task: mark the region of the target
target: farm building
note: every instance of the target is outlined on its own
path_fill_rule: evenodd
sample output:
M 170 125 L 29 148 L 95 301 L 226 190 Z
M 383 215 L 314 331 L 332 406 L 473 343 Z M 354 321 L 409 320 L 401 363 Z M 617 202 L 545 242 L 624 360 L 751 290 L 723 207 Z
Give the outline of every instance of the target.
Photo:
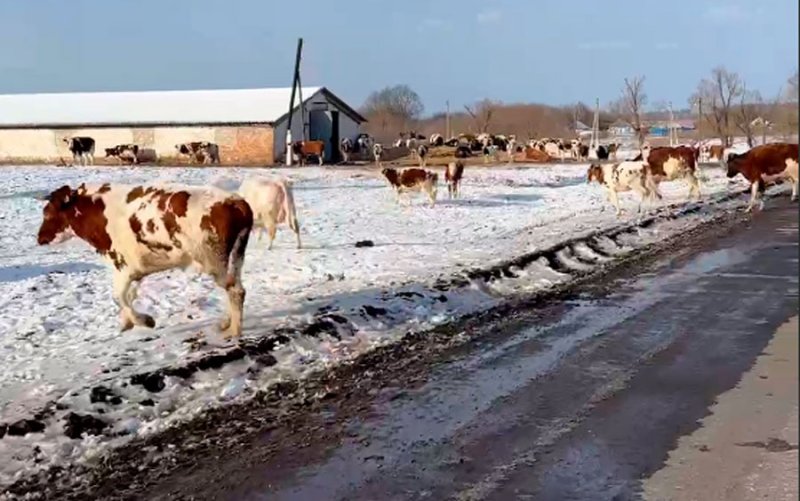
M 291 88 L 263 89 L 74 93 L 0 95 L 0 163 L 54 163 L 72 157 L 63 139 L 70 136 L 87 136 L 95 139 L 98 163 L 103 157 L 103 150 L 120 144 L 136 144 L 143 148 L 153 149 L 162 163 L 178 162 L 175 144 L 196 141 L 208 141 L 218 144 L 222 165 L 271 165 L 284 161 L 286 149 L 285 138 L 288 123 Z M 292 140 L 302 139 L 305 125 L 308 139 L 326 141 L 325 161 L 337 160 L 339 138 L 358 136 L 360 124 L 366 121 L 359 113 L 324 87 L 301 88 L 306 120 L 300 120 L 300 99 L 296 96 L 292 119 Z
M 632 125 L 624 120 L 619 119 L 614 122 L 608 127 L 608 132 L 611 136 L 620 137 L 629 137 L 634 135 L 635 131 Z

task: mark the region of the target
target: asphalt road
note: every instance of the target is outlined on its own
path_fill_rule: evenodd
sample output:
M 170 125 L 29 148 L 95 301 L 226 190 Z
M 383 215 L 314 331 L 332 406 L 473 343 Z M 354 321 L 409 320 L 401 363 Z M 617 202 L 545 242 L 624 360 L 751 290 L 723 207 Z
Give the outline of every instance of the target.
M 606 278 L 572 299 L 518 312 L 483 328 L 481 335 L 428 366 L 418 364 L 413 372 L 397 371 L 388 382 L 353 390 L 353 397 L 339 396 L 288 426 L 278 425 L 224 451 L 196 456 L 192 463 L 150 482 L 141 499 L 398 500 L 403 499 L 542 500 L 694 499 L 689 491 L 671 492 L 679 477 L 688 487 L 692 483 L 668 461 L 692 456 L 678 444 L 704 431 L 700 426 L 721 395 L 734 389 L 768 346 L 773 350 L 797 349 L 790 341 L 769 345 L 779 328 L 798 315 L 798 206 L 782 199 L 725 235 L 693 239 L 637 269 Z M 751 393 L 720 418 L 751 420 L 750 428 L 723 423 L 728 431 L 711 435 L 703 452 L 737 450 L 737 444 L 777 454 L 796 453 L 796 441 L 770 442 L 772 430 L 761 429 L 745 410 L 757 398 Z M 789 422 L 797 412 L 795 391 L 789 405 L 775 406 L 764 424 Z M 761 407 L 770 408 L 768 390 L 757 394 Z M 707 475 L 715 475 L 713 462 L 706 462 Z M 758 373 L 768 379 L 768 368 Z

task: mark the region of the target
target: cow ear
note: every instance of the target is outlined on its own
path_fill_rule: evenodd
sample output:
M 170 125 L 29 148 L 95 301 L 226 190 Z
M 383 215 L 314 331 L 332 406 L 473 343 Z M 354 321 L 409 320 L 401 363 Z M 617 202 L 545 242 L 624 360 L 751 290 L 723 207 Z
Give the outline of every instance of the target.
M 60 208 L 66 208 L 70 206 L 74 202 L 75 198 L 75 192 L 67 185 L 65 185 L 52 192 L 47 198 L 48 201 L 53 203 Z

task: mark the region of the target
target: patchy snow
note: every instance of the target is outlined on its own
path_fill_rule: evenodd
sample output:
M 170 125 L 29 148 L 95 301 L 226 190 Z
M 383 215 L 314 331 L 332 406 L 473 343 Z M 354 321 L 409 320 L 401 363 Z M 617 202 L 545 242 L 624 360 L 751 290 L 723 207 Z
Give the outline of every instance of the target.
M 3 167 L 0 188 L 0 329 L 0 357 L 5 362 L 0 377 L 0 425 L 15 423 L 50 407 L 41 419 L 48 424 L 44 431 L 0 438 L 0 486 L 38 467 L 86 459 L 135 435 L 155 432 L 212 406 L 242 399 L 278 380 L 297 377 L 395 339 L 407 331 L 425 329 L 495 304 L 507 294 L 547 287 L 571 277 L 541 259 L 519 271 L 515 280 L 490 283 L 476 280 L 454 292 L 430 295 L 432 284 L 470 269 L 485 268 L 581 235 L 635 221 L 635 213 L 618 220 L 599 186 L 585 183 L 586 164 L 466 170 L 461 200 L 446 200 L 446 190 L 440 186 L 440 201 L 431 209 L 419 195 L 409 205 L 397 206 L 393 193 L 374 170 L 310 168 L 295 169 L 99 168 Z M 266 250 L 266 240 L 250 239 L 243 276 L 246 291 L 244 340 L 256 339 L 279 327 L 308 322 L 323 311 L 335 312 L 350 335 L 297 336 L 271 352 L 275 359 L 266 368 L 249 355 L 212 370 L 199 370 L 189 378 L 167 375 L 159 392 L 130 382 L 131 376 L 186 363 L 225 346 L 215 327 L 222 312 L 223 296 L 206 276 L 175 270 L 147 277 L 140 286 L 136 307 L 156 318 L 156 330 L 137 328 L 120 334 L 111 289 L 111 274 L 88 244 L 76 239 L 55 247 L 35 245 L 43 203 L 36 198 L 65 184 L 114 182 L 212 184 L 234 190 L 245 176 L 278 175 L 292 178 L 304 246 L 298 251 L 289 228 L 280 228 L 273 251 Z M 566 269 L 579 270 L 629 250 L 601 237 L 595 245 L 606 257 L 584 244 L 560 251 L 556 257 Z M 71 439 L 64 435 L 64 413 L 92 414 L 109 423 L 104 435 Z M 701 187 L 705 201 L 744 186 L 740 181 L 731 185 L 720 168 L 702 170 Z M 703 216 L 688 216 L 684 222 L 652 227 L 641 235 L 645 243 L 680 231 Z M 683 203 L 689 186 L 679 181 L 661 185 L 666 203 Z M 635 211 L 633 195 L 621 194 L 624 207 Z M 371 239 L 375 246 L 356 249 L 355 242 Z

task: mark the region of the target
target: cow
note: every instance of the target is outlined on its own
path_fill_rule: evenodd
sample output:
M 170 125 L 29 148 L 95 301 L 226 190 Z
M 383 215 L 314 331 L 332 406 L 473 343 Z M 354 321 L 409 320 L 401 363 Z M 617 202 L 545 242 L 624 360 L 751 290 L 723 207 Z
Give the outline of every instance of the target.
M 683 179 L 687 181 L 690 187 L 689 198 L 700 198 L 699 182 L 696 176 L 696 157 L 695 150 L 686 146 L 652 148 L 646 143 L 637 157 L 633 161 L 645 161 L 649 164 L 652 175 L 656 184 L 666 181 L 671 181 L 679 179 Z
M 220 162 L 219 148 L 217 144 L 205 141 L 200 141 L 198 142 L 193 142 L 178 144 L 175 147 L 179 155 L 188 156 L 191 163 L 195 161 L 205 164 L 219 164 Z
M 413 192 L 423 192 L 427 194 L 431 203 L 431 208 L 435 205 L 438 177 L 436 173 L 417 168 L 411 168 L 398 171 L 398 170 L 390 168 L 384 168 L 381 172 L 395 191 L 396 195 L 396 199 L 399 203 L 401 194 Z
M 354 149 L 356 151 L 364 158 L 373 153 L 374 139 L 366 133 L 360 133 L 357 137 L 355 142 Z
M 608 154 L 609 158 L 613 160 L 617 160 L 617 153 L 621 145 L 618 143 L 609 143 L 606 147 Z
M 455 158 L 466 158 L 472 156 L 472 149 L 467 145 L 458 145 L 454 153 Z
M 306 164 L 308 157 L 312 156 L 316 157 L 320 166 L 322 166 L 324 161 L 324 155 L 325 145 L 323 141 L 317 140 L 311 140 L 307 141 L 297 141 L 292 144 L 292 152 L 298 159 L 300 166 L 304 166 Z
M 105 157 L 109 158 L 116 157 L 120 165 L 123 161 L 127 161 L 133 164 L 137 164 L 138 160 L 139 146 L 135 144 L 122 144 L 111 148 L 105 148 Z
M 652 201 L 660 196 L 652 178 L 648 164 L 643 161 L 629 161 L 616 164 L 592 164 L 589 168 L 587 174 L 587 182 L 596 181 L 606 189 L 607 198 L 616 209 L 616 215 L 620 216 L 622 212 L 617 194 L 618 192 L 633 191 L 640 195 L 640 201 L 636 212 L 641 212 L 643 201 Z
M 384 151 L 383 147 L 381 143 L 375 143 L 372 148 L 372 152 L 375 163 L 376 164 L 380 166 Z
M 445 146 L 452 147 L 454 148 L 459 146 L 460 140 L 459 142 L 459 138 L 455 137 L 452 137 L 444 143 Z
M 137 312 L 133 307 L 136 294 L 134 285 L 151 274 L 171 269 L 193 267 L 211 276 L 217 285 L 226 291 L 228 299 L 228 312 L 219 325 L 225 338 L 240 337 L 242 328 L 242 315 L 245 293 L 241 279 L 241 272 L 254 216 L 247 202 L 239 196 L 215 188 L 126 185 L 105 183 L 93 186 L 82 184 L 75 189 L 65 184 L 47 196 L 37 240 L 39 245 L 56 244 L 76 236 L 90 244 L 113 269 L 113 296 L 120 308 L 121 331 L 125 331 L 136 325 L 153 328 L 156 322 L 151 316 Z
M 250 206 L 253 213 L 254 225 L 261 230 L 258 234 L 260 242 L 264 231 L 268 232 L 269 240 L 268 250 L 272 249 L 278 225 L 286 222 L 291 230 L 296 234 L 297 248 L 301 249 L 301 241 L 299 224 L 297 219 L 291 183 L 287 180 L 245 179 L 238 190 L 238 194 L 245 199 Z
M 460 185 L 464 169 L 464 162 L 459 161 L 449 163 L 445 171 L 445 179 L 448 189 L 449 199 L 458 198 Z
M 763 209 L 764 204 L 761 196 L 765 190 L 765 183 L 788 178 L 792 184 L 791 201 L 797 200 L 798 184 L 800 177 L 798 170 L 798 144 L 782 143 L 773 143 L 757 146 L 742 154 L 730 153 L 726 162 L 727 178 L 733 178 L 740 173 L 751 185 L 751 198 L 746 212 L 751 212 L 755 204 L 759 200 L 759 208 Z
M 515 135 L 511 135 L 508 139 L 507 146 L 508 160 L 509 164 L 514 162 L 514 156 L 517 151 L 517 141 Z
M 354 151 L 354 145 L 353 141 L 349 138 L 345 138 L 341 139 L 340 144 L 340 150 L 342 157 L 344 163 L 349 163 L 350 158 L 350 154 Z
M 426 167 L 427 160 L 427 156 L 429 151 L 428 146 L 424 144 L 420 144 L 416 149 L 416 153 L 420 163 L 420 167 Z
M 543 150 L 549 157 L 561 159 L 562 157 L 562 151 L 557 142 L 546 142 L 543 146 Z
M 82 165 L 94 165 L 95 141 L 92 137 L 77 136 L 62 139 L 67 145 L 69 150 L 72 154 L 74 163 Z
M 724 160 L 723 156 L 724 154 L 724 147 L 721 145 L 712 145 L 708 147 L 708 161 L 716 161 L 720 162 Z
M 444 145 L 445 143 L 444 137 L 440 134 L 439 133 L 435 133 L 430 136 L 429 141 L 429 145 L 432 146 L 439 147 Z
M 598 160 L 608 160 L 610 155 L 610 154 L 608 146 L 604 145 L 598 145 L 595 151 L 596 156 Z

